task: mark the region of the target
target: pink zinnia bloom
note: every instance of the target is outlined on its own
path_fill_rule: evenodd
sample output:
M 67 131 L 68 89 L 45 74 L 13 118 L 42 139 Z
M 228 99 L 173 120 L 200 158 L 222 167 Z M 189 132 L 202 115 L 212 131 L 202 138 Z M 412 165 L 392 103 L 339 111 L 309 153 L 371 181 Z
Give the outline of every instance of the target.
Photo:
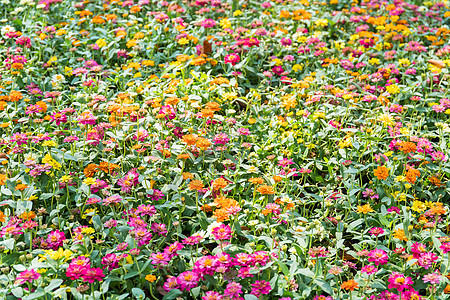
M 56 250 L 63 245 L 63 243 L 66 238 L 64 233 L 59 231 L 60 230 L 54 230 L 56 231 L 52 231 L 48 236 L 46 240 L 49 245 L 50 248 L 53 248 L 53 250 Z
M 272 289 L 269 282 L 262 280 L 258 281 L 257 281 L 253 284 L 251 284 L 252 288 L 251 293 L 252 294 L 258 297 L 263 294 L 269 294 Z
M 375 266 L 369 265 L 364 266 L 361 270 L 362 273 L 367 273 L 369 275 L 376 273 L 378 270 Z
M 188 271 L 181 273 L 177 278 L 177 282 L 181 290 L 189 291 L 196 286 L 197 286 L 198 282 L 198 277 L 194 272 L 190 271 Z
M 220 226 L 216 227 L 212 230 L 212 234 L 213 234 L 215 239 L 218 240 L 227 240 L 231 239 L 232 235 L 232 233 L 231 229 L 229 225 L 221 224 Z
M 19 284 L 20 285 L 26 282 L 31 282 L 36 279 L 37 279 L 42 276 L 33 269 L 29 270 L 26 270 L 22 272 L 16 277 L 15 284 Z
M 204 294 L 206 295 L 202 297 L 202 300 L 221 300 L 222 298 L 222 296 L 217 292 L 213 291 L 209 291 Z
M 240 58 L 238 54 L 236 53 L 232 53 L 234 54 L 229 54 L 225 56 L 224 61 L 226 63 L 231 63 L 233 66 L 237 64 L 240 60 Z
M 370 250 L 368 261 L 370 262 L 374 262 L 375 265 L 382 265 L 387 264 L 388 260 L 388 253 L 383 250 L 379 249 L 375 249 L 371 251 Z
M 82 276 L 83 280 L 89 283 L 93 283 L 96 281 L 102 281 L 102 280 L 105 276 L 103 273 L 103 269 L 99 268 L 88 268 Z
M 442 276 L 439 274 L 435 272 L 433 273 L 431 273 L 424 276 L 423 279 L 424 283 L 430 282 L 428 283 L 432 284 L 439 284 L 441 282 Z
M 405 275 L 398 272 L 393 272 L 389 278 L 388 281 L 389 283 L 388 288 L 391 289 L 395 289 L 401 292 L 402 292 L 406 289 L 411 289 L 413 284 L 411 277 L 406 277 Z
M 236 282 L 232 282 L 228 284 L 224 292 L 224 296 L 226 296 L 231 299 L 237 299 L 241 297 L 238 295 L 242 294 L 242 285 Z
M 378 236 L 384 233 L 384 230 L 382 228 L 378 227 L 373 227 L 375 228 L 371 228 L 369 232 L 371 234 L 375 236 Z
M 415 242 L 411 247 L 411 252 L 413 253 L 413 257 L 416 259 L 418 259 L 421 255 L 421 254 L 426 252 L 426 247 L 425 245 L 421 243 Z
M 160 265 L 167 266 L 170 260 L 169 256 L 165 253 L 164 252 L 160 252 L 158 253 L 153 253 L 150 255 L 151 261 L 152 259 L 151 263 L 156 265 Z

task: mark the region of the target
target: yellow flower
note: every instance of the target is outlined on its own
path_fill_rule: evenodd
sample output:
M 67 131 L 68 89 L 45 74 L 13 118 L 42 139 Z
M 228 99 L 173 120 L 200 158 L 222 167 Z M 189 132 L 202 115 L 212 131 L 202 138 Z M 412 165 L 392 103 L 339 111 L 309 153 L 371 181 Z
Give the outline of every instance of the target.
M 72 178 L 72 177 L 68 175 L 65 175 L 61 177 L 59 181 L 63 183 L 65 183 L 69 182 Z
M 97 46 L 100 48 L 106 47 L 107 45 L 107 43 L 105 39 L 98 39 L 96 42 Z
M 153 274 L 149 274 L 145 276 L 145 279 L 150 282 L 154 282 L 156 280 L 156 276 L 152 275 Z
M 234 15 L 235 17 L 241 15 L 242 13 L 242 11 L 241 10 L 237 10 L 233 13 L 233 17 Z
M 28 199 L 28 201 L 33 201 L 38 199 L 39 198 L 35 195 L 31 195 Z
M 345 137 L 343 140 L 339 141 L 338 145 L 341 149 L 346 148 L 352 148 L 353 144 L 352 146 L 352 141 L 350 137 Z
M 252 124 L 256 123 L 256 119 L 254 118 L 249 118 L 248 121 L 248 123 L 252 125 Z
M 89 235 L 95 233 L 95 230 L 94 229 L 90 227 L 85 227 L 87 228 L 82 228 L 81 233 Z
M 46 154 L 42 160 L 43 165 L 44 164 L 48 164 L 52 166 L 54 168 L 58 170 L 62 168 L 61 164 L 57 162 L 57 161 L 52 158 L 50 154 Z
M 391 126 L 395 124 L 394 121 L 393 117 L 387 113 L 386 113 L 384 114 L 383 114 L 378 117 L 378 121 L 380 121 L 383 125 L 387 126 L 385 125 Z
M 377 65 L 380 64 L 380 60 L 376 58 L 372 58 L 369 60 L 369 64 L 373 65 Z
M 292 68 L 294 72 L 298 72 L 302 70 L 304 68 L 299 64 L 295 64 Z
M 282 107 L 286 109 L 286 110 L 290 110 L 291 108 L 295 108 L 297 106 L 297 102 L 294 96 L 290 95 L 283 97 L 284 98 L 282 103 L 281 106 Z
M 43 141 L 42 146 L 52 147 L 56 147 L 57 145 L 57 143 L 55 141 L 51 140 L 46 140 L 48 141 Z
M 403 58 L 405 59 L 399 59 L 399 65 L 404 66 L 409 66 L 411 64 L 408 58 Z
M 178 40 L 178 44 L 183 45 L 187 44 L 189 43 L 189 39 L 182 37 L 184 38 L 182 38 Z
M 414 212 L 422 213 L 426 208 L 426 207 L 425 203 L 416 200 L 416 201 L 413 202 L 413 207 L 412 205 L 411 210 L 416 211 Z
M 228 18 L 226 18 L 222 19 L 219 23 L 220 25 L 223 29 L 227 28 L 230 28 L 231 27 L 231 23 Z
M 408 241 L 408 238 L 406 237 L 403 229 L 398 229 L 394 231 L 393 236 L 394 238 L 405 241 Z
M 320 27 L 324 27 L 328 25 L 328 20 L 326 19 L 317 19 L 319 20 L 315 21 L 315 25 Z
M 94 178 L 90 177 L 89 177 L 85 179 L 84 178 L 83 183 L 89 186 L 90 185 L 94 184 L 96 181 Z
M 400 88 L 397 85 L 393 84 L 388 86 L 387 85 L 386 89 L 388 93 L 393 94 L 398 94 L 400 92 Z
M 375 211 L 371 208 L 370 204 L 366 204 L 362 206 L 357 206 L 357 212 L 360 213 L 366 214 L 370 212 L 374 212 Z

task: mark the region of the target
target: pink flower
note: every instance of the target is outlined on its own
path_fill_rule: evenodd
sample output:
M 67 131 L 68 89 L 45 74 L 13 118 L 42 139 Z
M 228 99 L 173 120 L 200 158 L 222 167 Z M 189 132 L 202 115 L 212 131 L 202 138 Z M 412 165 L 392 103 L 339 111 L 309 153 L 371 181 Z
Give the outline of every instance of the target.
M 42 276 L 33 269 L 29 270 L 26 270 L 22 272 L 16 277 L 15 284 L 19 284 L 20 285 L 26 282 L 31 282 L 36 279 L 37 279 Z
M 84 273 L 82 276 L 82 279 L 87 282 L 89 283 L 93 283 L 96 281 L 102 281 L 102 280 L 105 276 L 103 273 L 103 269 L 99 268 L 88 268 Z
M 53 250 L 56 250 L 63 245 L 63 243 L 66 238 L 64 233 L 59 231 L 60 230 L 54 230 L 56 231 L 52 231 L 48 236 L 46 240 L 49 245 L 50 248 L 53 248 Z
M 190 271 L 188 271 L 181 273 L 177 278 L 177 285 L 178 283 L 180 289 L 182 290 L 189 291 L 196 286 L 197 286 L 198 282 L 198 277 L 194 272 Z
M 165 266 L 169 264 L 170 259 L 167 253 L 161 252 L 157 253 L 153 253 L 150 255 L 151 261 L 152 259 L 151 263 L 155 265 L 161 265 Z
M 375 249 L 371 251 L 370 250 L 368 262 L 374 262 L 374 264 L 378 266 L 378 265 L 382 264 L 381 265 L 387 264 L 388 260 L 388 253 L 383 250 L 379 249 Z
M 222 298 L 222 296 L 217 292 L 213 291 L 209 291 L 204 294 L 206 295 L 202 297 L 202 300 L 221 300 Z
M 252 288 L 251 293 L 252 294 L 258 297 L 263 294 L 269 294 L 272 289 L 269 282 L 262 280 L 258 281 L 257 281 L 253 284 L 251 284 Z
M 388 281 L 389 283 L 388 288 L 391 289 L 395 289 L 401 292 L 402 292 L 406 289 L 411 289 L 413 284 L 411 277 L 405 277 L 405 275 L 398 272 L 393 272 L 389 278 Z
M 378 236 L 384 233 L 384 230 L 382 228 L 378 227 L 373 227 L 375 228 L 371 228 L 369 232 L 371 232 L 369 233 L 375 236 Z
M 450 252 L 450 243 L 443 243 L 440 247 L 440 248 L 443 252 L 445 254 Z
M 241 297 L 238 295 L 242 294 L 242 285 L 236 282 L 231 282 L 230 284 L 229 282 L 224 292 L 224 296 L 226 296 L 231 299 L 237 299 Z
M 212 230 L 212 234 L 213 234 L 215 239 L 218 240 L 227 240 L 231 239 L 232 235 L 231 227 L 229 225 L 221 224 L 220 226 L 216 227 Z
M 240 56 L 236 53 L 232 53 L 234 54 L 229 54 L 225 56 L 224 61 L 226 63 L 230 63 L 234 66 L 235 65 L 240 61 Z
M 430 268 L 435 261 L 439 258 L 435 253 L 430 252 L 426 252 L 419 257 L 417 263 L 422 267 L 426 269 Z
M 424 283 L 430 282 L 428 283 L 432 284 L 439 284 L 441 282 L 442 276 L 436 272 L 432 273 L 431 273 L 424 276 L 423 279 Z
M 376 273 L 378 270 L 375 266 L 369 265 L 364 266 L 361 270 L 362 273 L 367 273 L 369 275 Z
M 426 252 L 426 247 L 425 245 L 421 243 L 415 242 L 411 247 L 411 252 L 413 253 L 413 257 L 416 259 L 418 259 L 421 255 L 421 254 Z

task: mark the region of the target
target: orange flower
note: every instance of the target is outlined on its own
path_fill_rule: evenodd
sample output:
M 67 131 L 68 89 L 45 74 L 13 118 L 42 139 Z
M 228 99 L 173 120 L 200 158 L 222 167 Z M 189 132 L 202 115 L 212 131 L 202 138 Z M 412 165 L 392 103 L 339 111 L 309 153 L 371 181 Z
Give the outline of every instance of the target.
M 207 204 L 206 204 L 202 206 L 201 209 L 202 211 L 207 212 L 211 212 L 212 210 L 211 206 Z
M 216 219 L 217 217 L 217 222 L 221 222 L 225 221 L 229 219 L 229 215 L 227 211 L 228 210 L 223 208 L 221 209 L 216 209 L 213 214 Z
M 366 204 L 362 206 L 358 206 L 357 208 L 357 212 L 360 213 L 366 214 L 370 212 L 374 212 L 375 211 L 371 208 L 370 204 Z
M 0 211 L 0 222 L 4 222 L 6 217 L 2 211 Z
M 202 109 L 201 112 L 203 118 L 212 118 L 214 114 L 214 111 L 210 109 L 206 108 L 207 109 Z
M 35 218 L 36 216 L 36 214 L 32 211 L 28 212 L 26 212 L 22 213 L 19 217 L 24 220 L 30 220 Z
M 197 136 L 190 134 L 186 135 L 185 134 L 182 138 L 182 142 L 186 143 L 188 146 L 195 145 L 197 141 Z
M 213 185 L 213 190 L 219 190 L 225 188 L 228 184 L 228 182 L 223 178 L 221 177 L 217 179 L 213 182 L 212 187 Z
M 258 177 L 254 178 L 250 178 L 248 181 L 253 184 L 257 185 L 258 184 L 263 184 L 264 182 L 264 180 L 262 178 Z
M 189 189 L 192 190 L 198 190 L 196 191 L 203 189 L 204 185 L 202 182 L 203 181 L 198 180 L 194 180 L 189 183 Z
M 386 180 L 389 175 L 389 169 L 384 166 L 378 166 L 376 170 L 375 168 L 374 174 L 379 180 L 384 179 L 382 180 Z
M 356 289 L 358 289 L 358 284 L 355 280 L 351 279 L 351 280 L 346 281 L 341 284 L 341 289 L 352 291 Z
M 405 241 L 405 242 L 408 241 L 408 238 L 407 238 L 403 229 L 396 229 L 394 232 L 393 237 L 400 240 Z
M 206 108 L 212 110 L 210 111 L 216 112 L 221 110 L 220 105 L 219 103 L 213 102 L 209 102 L 206 104 Z
M 120 167 L 116 164 L 111 163 L 102 161 L 98 166 L 99 169 L 106 173 L 112 173 L 114 170 L 115 169 Z M 91 177 L 93 176 L 89 176 L 87 177 Z
M 17 102 L 23 98 L 23 96 L 21 92 L 17 91 L 14 91 L 14 90 L 10 92 L 9 97 L 9 101 L 13 102 Z
M 417 148 L 416 144 L 412 142 L 403 141 L 399 143 L 401 144 L 400 145 L 399 149 L 405 153 L 405 154 L 413 152 L 411 153 L 414 153 L 415 152 Z
M 198 138 L 197 143 L 196 141 L 196 146 L 202 150 L 206 150 L 211 144 L 211 143 L 208 139 L 204 138 Z
M 276 182 L 280 182 L 282 179 L 282 177 L 277 175 L 273 176 L 274 181 Z
M 189 158 L 189 154 L 179 154 L 177 157 L 177 159 L 184 160 Z
M 90 164 L 87 166 L 86 167 L 83 172 L 86 177 L 93 177 L 98 170 L 98 166 L 95 164 Z
M 184 172 L 182 173 L 183 179 L 183 180 L 192 179 L 194 178 L 193 174 L 192 174 L 188 172 Z
M 0 174 L 0 185 L 4 185 L 6 184 L 7 176 L 3 174 Z
M 47 111 L 47 109 L 48 107 L 46 103 L 42 101 L 38 101 L 36 104 L 37 106 L 38 104 L 39 108 L 40 106 L 44 113 L 48 112 Z
M 420 176 L 420 171 L 416 169 L 412 168 L 410 168 L 406 173 L 406 179 L 410 184 L 414 184 L 419 176 Z
M 29 187 L 25 184 L 18 184 L 17 186 L 16 184 L 15 190 L 19 190 L 22 191 L 26 189 L 27 188 Z
M 428 178 L 431 184 L 435 185 L 435 186 L 439 187 L 443 186 L 441 182 L 441 180 L 434 176 L 432 176 Z
M 430 213 L 432 215 L 442 215 L 446 214 L 446 210 L 442 205 L 442 203 L 437 203 L 437 204 L 430 208 L 429 214 Z
M 275 192 L 274 193 L 274 188 L 271 186 L 265 185 L 261 185 L 261 186 L 257 188 L 257 191 L 263 195 L 268 194 L 268 195 L 270 194 L 274 194 Z

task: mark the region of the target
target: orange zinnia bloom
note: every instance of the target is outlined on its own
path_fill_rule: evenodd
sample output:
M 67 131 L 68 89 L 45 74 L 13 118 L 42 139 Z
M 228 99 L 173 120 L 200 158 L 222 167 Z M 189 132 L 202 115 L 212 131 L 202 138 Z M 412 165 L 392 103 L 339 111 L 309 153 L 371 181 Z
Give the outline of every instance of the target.
M 83 172 L 86 177 L 93 177 L 94 175 L 98 170 L 98 166 L 95 164 L 90 164 L 87 166 L 86 167 Z
M 177 159 L 182 159 L 180 160 L 187 159 L 189 158 L 189 154 L 179 154 L 177 157 Z
M 358 284 L 355 280 L 351 279 L 351 280 L 346 281 L 341 284 L 341 289 L 353 291 L 353 290 L 358 289 Z
M 17 186 L 16 184 L 15 190 L 19 190 L 22 191 L 27 188 L 29 187 L 25 184 L 18 184 Z
M 4 222 L 6 217 L 2 211 L 0 211 L 0 222 Z
M 3 174 L 0 174 L 0 185 L 4 185 L 6 184 L 7 176 Z
M 408 238 L 407 238 L 403 229 L 396 229 L 394 232 L 393 237 L 400 240 L 405 241 L 405 242 L 408 241 Z
M 414 184 L 419 176 L 420 176 L 420 171 L 416 169 L 412 168 L 410 168 L 406 173 L 406 179 L 410 184 Z
M 199 138 L 196 143 L 196 146 L 202 150 L 206 150 L 211 144 L 211 143 L 208 139 L 204 138 Z
M 182 173 L 183 179 L 183 180 L 192 179 L 194 178 L 193 174 L 192 174 L 188 172 L 184 172 Z
M 375 168 L 374 174 L 379 180 L 384 179 L 382 180 L 386 180 L 389 175 L 389 169 L 384 166 L 378 166 L 376 170 Z
M 263 184 L 264 182 L 264 180 L 262 178 L 258 177 L 254 178 L 250 178 L 248 181 L 251 183 L 256 185 L 257 184 Z
M 192 190 L 198 190 L 196 191 L 203 189 L 204 185 L 202 182 L 203 181 L 198 180 L 194 180 L 189 183 L 189 189 Z
M 186 143 L 188 146 L 195 145 L 197 140 L 197 136 L 190 134 L 186 135 L 185 134 L 182 138 L 182 142 Z
M 225 188 L 228 184 L 228 182 L 224 179 L 221 177 L 217 179 L 213 182 L 212 187 L 213 185 L 213 190 L 219 190 Z
M 405 154 L 413 152 L 411 153 L 414 153 L 416 151 L 417 147 L 415 143 L 411 142 L 404 141 L 400 143 L 400 145 L 399 149 L 405 153 Z
M 271 186 L 265 185 L 261 185 L 263 186 L 258 187 L 257 191 L 263 195 L 268 194 L 274 194 L 275 192 L 273 187 Z

